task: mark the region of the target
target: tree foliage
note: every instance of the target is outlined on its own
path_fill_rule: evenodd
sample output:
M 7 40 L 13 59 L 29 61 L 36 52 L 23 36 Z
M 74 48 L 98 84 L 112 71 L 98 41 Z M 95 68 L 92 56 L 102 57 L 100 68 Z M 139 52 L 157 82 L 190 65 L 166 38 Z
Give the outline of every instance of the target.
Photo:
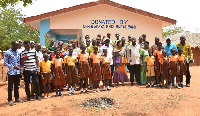
M 23 2 L 23 5 L 24 7 L 28 5 L 28 4 L 32 4 L 33 1 L 31 0 L 0 0 L 0 7 L 5 8 L 9 5 L 14 6 L 19 2 Z
M 168 35 L 173 34 L 179 33 L 184 31 L 184 28 L 180 26 L 177 26 L 173 25 L 168 27 L 167 27 L 162 30 L 162 34 L 163 38 L 167 37 Z
M 24 41 L 25 40 L 29 40 L 37 42 L 41 41 L 40 40 L 39 34 L 38 32 L 27 25 L 21 22 L 20 20 L 23 19 L 23 15 L 20 12 L 20 10 L 16 10 L 13 8 L 6 8 L 1 10 L 0 11 L 0 50 L 4 50 L 4 51 L 10 48 L 11 46 L 11 42 L 14 40 L 19 41 L 17 40 L 21 40 L 20 39 Z

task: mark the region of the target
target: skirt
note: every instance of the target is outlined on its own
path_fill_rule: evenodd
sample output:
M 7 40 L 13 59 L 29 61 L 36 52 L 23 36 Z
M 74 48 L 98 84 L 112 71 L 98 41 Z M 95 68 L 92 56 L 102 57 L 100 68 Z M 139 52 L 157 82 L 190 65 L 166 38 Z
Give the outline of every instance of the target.
M 76 66 L 68 66 L 67 69 L 67 75 L 66 80 L 68 85 L 72 85 L 72 84 L 80 82 L 79 81 L 77 71 L 75 67 Z
M 53 78 L 53 85 L 66 85 L 65 77 L 63 72 L 62 67 L 58 67 L 54 69 L 55 78 L 54 76 Z
M 105 63 L 107 64 L 103 64 L 102 68 L 103 74 L 103 80 L 107 79 L 111 79 L 111 72 L 110 63 Z
M 178 75 L 186 75 L 186 66 L 184 62 L 185 61 L 179 61 L 178 64 L 178 70 L 177 68 Z
M 102 80 L 101 75 L 101 70 L 100 63 L 93 63 L 92 66 L 92 75 L 91 79 L 94 81 L 101 81 Z
M 177 62 L 175 61 L 171 61 L 170 64 L 170 75 L 177 75 Z
M 90 78 L 90 70 L 89 63 L 86 61 L 81 61 L 80 64 L 80 78 Z

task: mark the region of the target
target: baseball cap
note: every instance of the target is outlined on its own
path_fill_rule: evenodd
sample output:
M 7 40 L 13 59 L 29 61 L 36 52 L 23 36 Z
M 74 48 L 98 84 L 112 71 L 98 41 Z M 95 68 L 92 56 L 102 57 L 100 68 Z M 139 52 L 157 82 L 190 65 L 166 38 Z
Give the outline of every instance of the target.
M 165 39 L 168 40 L 168 39 L 171 40 L 171 39 L 172 38 L 168 37 Z

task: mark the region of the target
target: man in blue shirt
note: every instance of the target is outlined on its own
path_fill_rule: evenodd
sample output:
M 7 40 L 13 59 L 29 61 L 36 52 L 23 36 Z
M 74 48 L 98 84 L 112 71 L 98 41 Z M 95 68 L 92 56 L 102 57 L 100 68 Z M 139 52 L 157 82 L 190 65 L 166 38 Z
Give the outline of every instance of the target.
M 169 36 L 167 39 L 166 37 L 166 42 L 168 44 L 164 46 L 164 50 L 168 51 L 167 52 L 167 57 L 169 57 L 172 53 L 171 54 L 171 49 L 174 49 L 172 48 L 176 49 L 176 52 L 178 52 L 177 46 L 176 45 L 171 43 L 171 39 Z M 175 75 L 173 75 L 172 78 L 172 85 L 174 86 L 175 85 L 174 82 Z
M 171 53 L 171 49 L 174 49 L 172 48 L 176 49 L 176 52 L 178 52 L 177 46 L 176 45 L 171 43 L 171 38 L 167 37 L 169 38 L 166 38 L 166 43 L 168 44 L 164 46 L 164 50 L 168 51 L 167 52 L 167 57 L 169 57 L 169 55 L 173 54 Z
M 20 53 L 17 51 L 18 47 L 18 42 L 16 41 L 12 41 L 11 46 L 12 44 L 12 48 L 11 48 L 5 52 L 4 62 L 5 66 L 8 66 L 8 72 L 7 70 L 8 78 L 8 103 L 10 106 L 14 105 L 13 101 L 12 100 L 12 95 L 13 83 L 14 85 L 14 92 L 15 102 L 23 103 L 21 102 L 23 101 L 19 99 L 19 86 L 20 78 L 19 80 L 20 72 Z

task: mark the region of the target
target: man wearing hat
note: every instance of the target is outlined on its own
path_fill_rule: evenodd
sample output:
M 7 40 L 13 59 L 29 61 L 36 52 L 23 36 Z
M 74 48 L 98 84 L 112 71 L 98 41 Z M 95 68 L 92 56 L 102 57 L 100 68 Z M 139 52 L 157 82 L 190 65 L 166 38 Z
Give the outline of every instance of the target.
M 47 46 L 48 52 L 49 53 L 53 52 L 54 50 L 54 48 L 53 47 L 55 42 L 53 37 L 51 40 L 50 38 L 50 45 Z
M 100 54 L 103 55 L 103 49 L 107 49 L 107 54 L 109 58 L 110 56 L 110 60 L 111 74 L 111 79 L 109 79 L 109 84 L 111 87 L 115 87 L 112 85 L 112 79 L 114 67 L 113 62 L 113 48 L 110 44 L 110 39 L 109 38 L 105 38 L 104 43 L 104 44 L 100 49 Z M 107 86 L 107 81 L 106 84 Z
M 167 45 L 164 46 L 164 50 L 168 51 L 167 52 L 167 57 L 169 57 L 172 53 L 171 54 L 171 49 L 175 48 L 173 49 L 177 50 L 175 51 L 178 52 L 177 46 L 176 45 L 171 43 L 171 38 L 169 37 L 167 37 L 166 40 Z M 172 85 L 174 86 L 175 85 L 174 82 L 175 75 L 173 75 L 172 78 Z
M 190 44 L 184 41 L 186 41 L 185 35 L 184 37 L 183 34 L 180 38 L 180 44 L 179 42 L 176 46 L 178 47 L 176 48 L 182 48 L 183 50 L 183 55 L 185 55 L 186 59 L 186 66 L 187 70 L 186 77 L 186 86 L 189 87 L 190 87 L 190 79 L 191 77 L 189 67 L 189 63 L 190 63 L 194 62 L 193 57 L 193 55 Z

